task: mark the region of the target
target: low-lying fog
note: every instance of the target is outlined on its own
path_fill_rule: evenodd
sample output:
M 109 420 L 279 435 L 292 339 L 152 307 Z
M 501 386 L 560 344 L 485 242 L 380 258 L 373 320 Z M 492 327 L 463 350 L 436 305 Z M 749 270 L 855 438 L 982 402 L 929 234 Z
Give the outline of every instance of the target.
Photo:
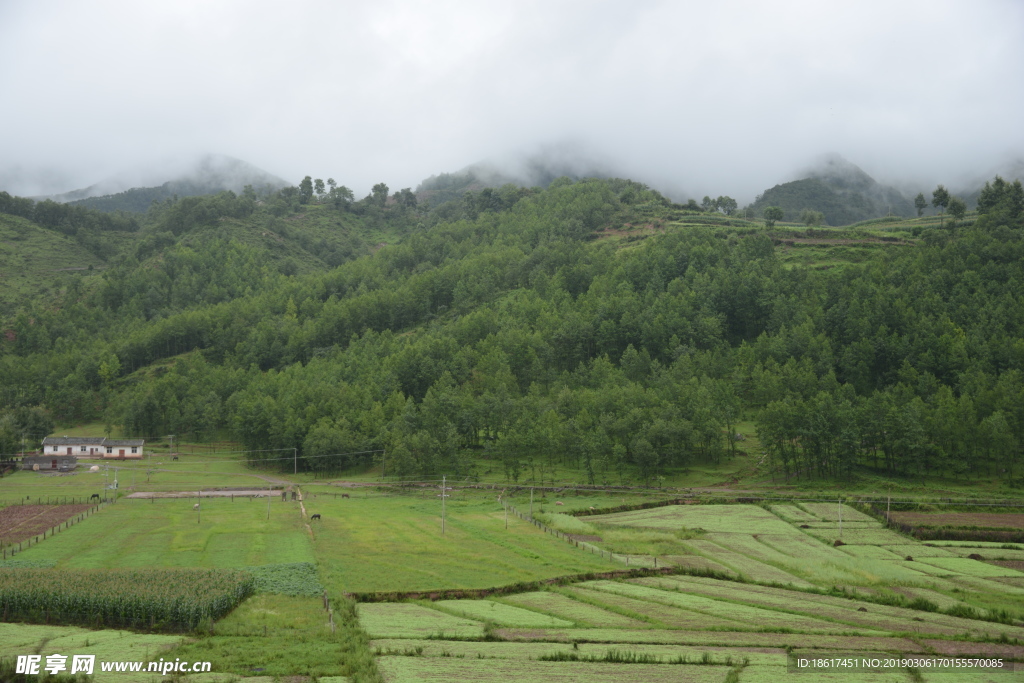
M 287 4 L 236 0 L 223 2 L 128 3 L 108 2 L 0 3 L 0 70 L 5 106 L 0 107 L 0 189 L 31 196 L 83 187 L 132 168 L 161 176 L 160 160 L 186 159 L 210 152 L 235 156 L 294 183 L 307 174 L 333 178 L 363 195 L 380 180 L 397 189 L 484 160 L 513 166 L 528 154 L 550 153 L 579 164 L 641 179 L 678 198 L 728 194 L 746 202 L 765 188 L 793 178 L 823 153 L 837 152 L 883 182 L 913 186 L 956 185 L 1004 168 L 1024 153 L 1024 129 L 1019 124 L 1024 91 L 1024 2 L 994 0 L 967 4 L 940 0 L 843 3 L 521 1 L 512 3 L 302 2 Z

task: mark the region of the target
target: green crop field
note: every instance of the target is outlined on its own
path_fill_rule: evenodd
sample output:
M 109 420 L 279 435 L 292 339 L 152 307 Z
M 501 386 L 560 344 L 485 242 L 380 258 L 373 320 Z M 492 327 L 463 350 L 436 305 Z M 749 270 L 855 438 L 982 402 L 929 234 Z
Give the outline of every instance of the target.
M 322 514 L 322 518 L 311 524 L 315 537 L 314 545 L 328 589 L 352 592 L 429 590 L 449 588 L 483 588 L 590 571 L 608 571 L 619 566 L 584 550 L 556 540 L 530 524 L 510 515 L 507 530 L 501 506 L 486 498 L 453 499 L 447 503 L 445 531 L 442 535 L 440 501 L 431 490 L 428 496 L 397 496 L 342 499 L 320 496 L 307 502 L 308 511 Z
M 434 607 L 469 618 L 506 627 L 527 627 L 554 628 L 572 626 L 572 622 L 538 613 L 533 611 L 490 600 L 445 600 L 433 603 Z
M 346 489 L 304 484 L 301 502 L 271 498 L 203 498 L 200 511 L 195 498 L 119 499 L 82 522 L 23 551 L 7 564 L 46 567 L 35 572 L 134 567 L 203 567 L 240 569 L 251 573 L 256 591 L 200 638 L 168 637 L 142 656 L 212 661 L 214 671 L 242 677 L 304 675 L 341 683 L 331 677 L 379 675 L 386 681 L 527 679 L 576 681 L 683 680 L 745 681 L 786 674 L 783 647 L 813 653 L 834 650 L 906 653 L 937 650 L 965 641 L 974 648 L 1001 647 L 1024 662 L 1024 587 L 1008 583 L 1022 572 L 987 562 L 1020 551 L 1017 547 L 924 545 L 843 510 L 843 546 L 832 547 L 839 524 L 813 505 L 676 505 L 622 513 L 572 517 L 535 497 L 537 515 L 557 530 L 589 539 L 580 547 L 510 514 L 507 520 L 492 492 L 455 491 L 445 504 L 445 533 L 441 534 L 441 502 L 434 488 L 401 493 L 376 488 Z M 737 580 L 676 574 L 627 579 L 604 578 L 543 587 L 532 582 L 571 575 L 624 570 L 628 567 L 714 567 L 736 573 Z M 206 486 L 236 486 L 237 464 L 212 462 L 202 476 Z M 434 590 L 502 588 L 519 583 L 522 588 L 474 599 L 429 599 Z M 163 491 L 186 490 L 192 485 L 176 477 L 199 470 L 193 461 L 188 470 L 161 473 Z M 352 604 L 344 595 L 374 592 L 387 601 Z M 17 643 L 40 643 L 34 631 L 26 631 Z M 418 591 L 416 600 L 403 600 L 400 591 Z M 214 683 L 197 676 L 186 676 L 186 683 Z M 858 673 L 848 680 L 885 680 Z M 516 507 L 530 509 L 520 490 Z M 985 562 L 965 557 L 980 550 Z M 325 591 L 333 611 L 323 608 Z
M 19 560 L 45 561 L 54 562 L 58 568 L 189 567 L 214 567 L 233 568 L 293 562 L 315 562 L 312 545 L 299 517 L 298 504 L 271 499 L 269 520 L 267 499 L 238 498 L 233 501 L 225 498 L 203 498 L 200 511 L 194 510 L 195 498 L 140 500 L 121 499 L 118 503 L 106 506 L 87 520 L 17 554 Z

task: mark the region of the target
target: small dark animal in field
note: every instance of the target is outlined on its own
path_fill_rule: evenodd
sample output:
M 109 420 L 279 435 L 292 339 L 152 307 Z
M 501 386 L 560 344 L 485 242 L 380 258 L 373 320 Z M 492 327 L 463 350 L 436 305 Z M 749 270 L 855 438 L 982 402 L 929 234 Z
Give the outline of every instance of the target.
M 909 555 L 905 557 L 906 562 L 907 561 L 914 561 L 912 556 Z
M 809 528 L 811 527 L 807 524 L 802 524 L 801 523 L 800 528 Z
M 90 498 L 90 503 L 93 499 L 97 500 L 100 500 L 100 496 L 101 495 L 93 493 Z
M 173 462 L 174 461 L 177 461 L 179 459 L 176 455 L 172 457 Z
M 343 498 L 350 498 L 350 495 L 347 493 L 342 493 L 341 496 Z
M 311 515 L 310 519 L 313 520 L 319 520 L 321 519 L 321 515 L 320 513 L 316 513 L 316 514 Z
M 838 539 L 837 538 L 834 542 L 834 547 L 844 546 L 845 544 L 844 542 Z
M 976 553 L 973 553 L 968 556 L 968 559 L 977 560 L 982 560 L 984 559 L 981 555 Z
M 867 612 L 867 609 L 864 607 L 860 607 L 859 609 L 858 607 L 858 611 L 863 612 Z

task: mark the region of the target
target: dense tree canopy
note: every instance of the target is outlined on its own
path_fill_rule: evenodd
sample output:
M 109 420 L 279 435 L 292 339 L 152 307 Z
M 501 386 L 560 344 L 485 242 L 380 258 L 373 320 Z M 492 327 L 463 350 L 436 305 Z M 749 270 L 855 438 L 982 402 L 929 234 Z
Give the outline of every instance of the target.
M 543 480 L 568 467 L 586 482 L 652 482 L 669 473 L 732 456 L 737 422 L 753 418 L 768 462 L 779 477 L 845 477 L 864 467 L 910 476 L 925 473 L 1020 476 L 1024 435 L 1024 249 L 1020 185 L 998 180 L 983 191 L 978 221 L 952 230 L 928 230 L 914 247 L 878 250 L 866 261 L 833 269 L 783 268 L 769 237 L 752 227 L 669 230 L 635 243 L 596 239 L 605 229 L 678 211 L 649 188 L 627 180 L 563 180 L 545 190 L 505 187 L 472 192 L 428 212 L 404 189 L 389 203 L 382 183 L 344 219 L 401 236 L 372 254 L 354 249 L 335 267 L 282 273 L 258 247 L 221 237 L 212 227 L 238 220 L 278 235 L 297 232 L 299 210 L 314 217 L 341 215 L 331 203 L 309 207 L 287 188 L 261 204 L 230 194 L 178 200 L 152 209 L 132 250 L 104 273 L 100 284 L 59 308 L 28 307 L 11 320 L 0 342 L 0 438 L 10 440 L 14 416 L 42 410 L 60 423 L 102 419 L 134 435 L 176 434 L 202 439 L 228 429 L 250 449 L 298 448 L 301 468 L 321 471 L 383 463 L 394 476 L 471 475 L 490 465 L 514 480 Z

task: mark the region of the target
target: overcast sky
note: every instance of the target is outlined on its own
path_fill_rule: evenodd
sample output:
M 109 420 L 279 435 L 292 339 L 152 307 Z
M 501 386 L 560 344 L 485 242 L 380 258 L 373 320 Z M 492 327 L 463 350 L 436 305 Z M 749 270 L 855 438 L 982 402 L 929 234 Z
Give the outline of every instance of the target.
M 0 0 L 0 183 L 21 194 L 73 189 L 121 171 L 206 153 L 234 155 L 295 183 L 304 175 L 329 176 L 363 194 L 379 180 L 396 189 L 483 159 L 506 158 L 567 143 L 623 173 L 671 191 L 676 197 L 728 194 L 748 202 L 756 192 L 789 179 L 823 153 L 837 152 L 881 180 L 955 183 L 962 175 L 978 175 L 1024 155 L 1024 1 L 716 2 L 483 1 L 373 2 L 50 1 Z M 41 188 L 44 170 L 59 187 Z

